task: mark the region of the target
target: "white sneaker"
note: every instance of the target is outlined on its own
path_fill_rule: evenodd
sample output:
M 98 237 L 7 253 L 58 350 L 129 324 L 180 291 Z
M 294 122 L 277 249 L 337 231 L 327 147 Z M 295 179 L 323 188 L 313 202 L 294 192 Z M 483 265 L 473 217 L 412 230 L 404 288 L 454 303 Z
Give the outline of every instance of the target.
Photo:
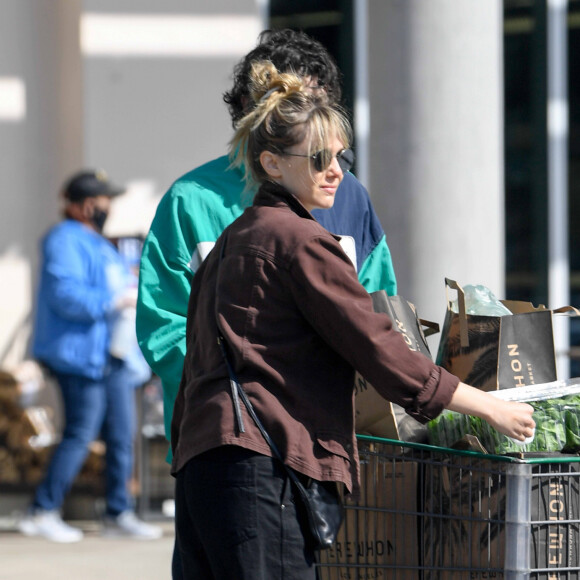
M 72 527 L 65 523 L 57 510 L 38 510 L 29 514 L 18 522 L 18 528 L 20 532 L 27 536 L 41 536 L 51 541 L 61 543 L 70 543 L 77 542 L 83 539 L 84 535 L 80 529 Z
M 163 534 L 162 528 L 148 524 L 137 518 L 133 511 L 125 511 L 115 517 L 111 516 L 105 516 L 104 521 L 104 526 L 102 531 L 102 535 L 108 537 L 128 537 L 138 539 L 159 539 Z

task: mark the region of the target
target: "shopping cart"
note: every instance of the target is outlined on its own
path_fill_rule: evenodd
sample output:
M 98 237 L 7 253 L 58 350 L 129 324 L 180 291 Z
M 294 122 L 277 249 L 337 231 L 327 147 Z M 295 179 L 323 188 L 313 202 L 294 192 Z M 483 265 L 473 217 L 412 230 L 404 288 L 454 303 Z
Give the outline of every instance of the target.
M 360 435 L 358 439 L 361 471 L 361 493 L 358 501 L 346 500 L 345 522 L 333 547 L 320 553 L 318 569 L 320 580 L 368 580 L 372 579 L 433 580 L 463 580 L 496 578 L 513 579 L 580 579 L 580 457 L 557 454 L 546 456 L 493 456 L 471 451 L 460 451 Z

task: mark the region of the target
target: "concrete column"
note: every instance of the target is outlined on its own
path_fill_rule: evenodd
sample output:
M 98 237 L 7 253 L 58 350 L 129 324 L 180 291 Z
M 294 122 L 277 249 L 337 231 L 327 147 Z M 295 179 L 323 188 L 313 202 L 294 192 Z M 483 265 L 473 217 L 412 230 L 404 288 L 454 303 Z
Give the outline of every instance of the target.
M 2 218 L 0 235 L 0 366 L 13 366 L 25 355 L 31 328 L 30 320 L 38 263 L 38 241 L 45 230 L 59 219 L 58 190 L 67 174 L 79 165 L 82 159 L 80 58 L 78 44 L 79 0 L 3 0 L 0 12 L 0 212 Z
M 369 0 L 370 103 L 371 117 L 370 162 L 371 179 L 369 189 L 387 235 L 399 283 L 399 293 L 415 304 L 421 317 L 441 323 L 446 306 L 444 278 L 449 276 L 462 284 L 484 284 L 500 298 L 504 297 L 503 87 L 502 82 L 502 4 L 500 0 L 428 0 Z

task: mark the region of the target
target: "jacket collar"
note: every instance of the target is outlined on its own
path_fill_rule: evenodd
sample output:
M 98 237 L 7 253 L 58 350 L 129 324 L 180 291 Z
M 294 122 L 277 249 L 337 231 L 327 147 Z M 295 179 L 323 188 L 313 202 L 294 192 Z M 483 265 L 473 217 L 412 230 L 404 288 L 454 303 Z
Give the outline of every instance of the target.
M 260 187 L 254 199 L 253 205 L 266 206 L 287 206 L 299 216 L 316 221 L 312 215 L 301 203 L 298 199 L 285 188 L 279 184 L 269 181 L 265 181 Z

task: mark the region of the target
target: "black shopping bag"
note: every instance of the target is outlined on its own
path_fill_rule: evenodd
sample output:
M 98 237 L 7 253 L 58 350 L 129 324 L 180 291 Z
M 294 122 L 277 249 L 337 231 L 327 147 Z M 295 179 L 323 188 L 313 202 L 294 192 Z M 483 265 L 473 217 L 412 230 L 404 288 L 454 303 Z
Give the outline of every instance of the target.
M 524 386 L 555 381 L 557 377 L 552 321 L 553 313 L 579 314 L 577 310 L 568 306 L 551 311 L 543 306 L 535 307 L 531 303 L 515 301 L 500 301 L 513 313 L 505 316 L 486 316 L 466 314 L 463 288 L 454 281 L 446 279 L 446 288 L 458 291 L 458 312 L 453 311 L 449 300 L 440 339 L 436 362 L 466 383 L 486 391 Z
M 386 401 L 363 376 L 356 372 L 355 379 L 355 426 L 357 433 L 363 433 L 380 437 L 410 441 L 426 441 L 426 428 L 420 423 L 408 415 L 400 406 Z M 400 333 L 411 350 L 419 351 L 430 358 L 432 358 L 425 338 L 439 331 L 439 324 L 418 318 L 415 306 L 400 296 L 389 296 L 382 290 L 371 294 L 374 310 L 388 314 L 393 323 L 393 328 Z
M 401 296 L 388 296 L 384 289 L 371 294 L 374 310 L 388 314 L 392 321 L 394 329 L 401 333 L 410 349 L 421 352 L 430 358 L 432 357 L 425 338 L 439 331 L 439 324 L 421 319 L 420 319 L 414 305 L 406 300 Z

